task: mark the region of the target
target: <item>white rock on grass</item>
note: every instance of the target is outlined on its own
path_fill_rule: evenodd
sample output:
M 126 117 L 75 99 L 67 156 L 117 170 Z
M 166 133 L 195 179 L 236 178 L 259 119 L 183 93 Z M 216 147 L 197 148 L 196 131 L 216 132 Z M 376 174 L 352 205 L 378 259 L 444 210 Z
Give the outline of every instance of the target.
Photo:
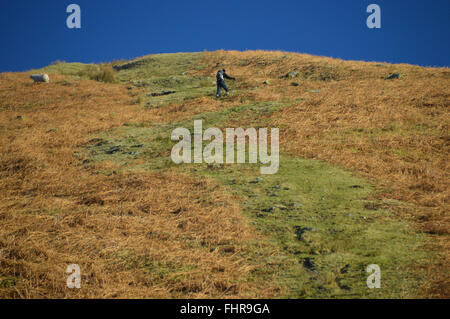
M 36 83 L 41 82 L 49 83 L 50 82 L 50 78 L 49 78 L 48 74 L 34 74 L 29 77 Z

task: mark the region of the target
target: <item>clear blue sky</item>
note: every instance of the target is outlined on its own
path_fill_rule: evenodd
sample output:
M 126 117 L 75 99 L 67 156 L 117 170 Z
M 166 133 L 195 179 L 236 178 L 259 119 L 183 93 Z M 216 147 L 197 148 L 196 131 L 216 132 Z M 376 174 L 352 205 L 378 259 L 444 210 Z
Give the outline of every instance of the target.
M 173 52 L 186 52 L 223 49 L 243 50 L 247 49 L 284 50 L 356 60 L 399 62 L 430 66 L 450 66 L 450 0 L 258 0 L 220 0 L 168 0 L 164 1 L 142 0 L 40 0 L 0 0 L 0 71 L 21 71 L 44 66 L 56 60 L 72 62 L 104 62 L 119 59 L 128 59 L 152 53 Z M 71 30 L 66 27 L 66 8 L 71 2 L 81 6 L 82 29 Z M 382 29 L 368 29 L 366 25 L 366 7 L 372 3 L 378 4 L 381 8 Z

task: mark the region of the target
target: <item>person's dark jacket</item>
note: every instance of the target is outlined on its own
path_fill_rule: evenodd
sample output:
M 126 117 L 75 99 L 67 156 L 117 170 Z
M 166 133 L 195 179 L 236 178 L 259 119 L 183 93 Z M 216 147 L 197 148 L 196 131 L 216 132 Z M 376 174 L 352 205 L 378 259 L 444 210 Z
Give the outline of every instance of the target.
M 224 81 L 224 79 L 228 79 L 235 80 L 235 78 L 228 76 L 225 70 L 219 70 L 217 73 L 216 77 L 217 83 L 223 83 Z

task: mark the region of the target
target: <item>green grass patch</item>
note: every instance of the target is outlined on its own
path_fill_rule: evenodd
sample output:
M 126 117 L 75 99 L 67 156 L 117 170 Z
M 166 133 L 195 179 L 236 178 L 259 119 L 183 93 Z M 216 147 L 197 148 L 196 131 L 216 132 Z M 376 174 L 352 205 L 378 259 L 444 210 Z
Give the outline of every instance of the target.
M 279 248 L 282 253 L 278 256 L 271 256 L 266 262 L 267 267 L 253 276 L 265 276 L 268 280 L 274 276 L 277 283 L 288 288 L 284 297 L 295 298 L 389 298 L 414 296 L 420 284 L 420 278 L 409 270 L 407 266 L 420 261 L 424 262 L 426 257 L 420 246 L 424 239 L 422 235 L 413 230 L 406 222 L 399 221 L 388 203 L 381 202 L 375 205 L 365 199 L 374 191 L 369 184 L 346 171 L 323 162 L 282 156 L 279 173 L 272 175 L 259 175 L 259 165 L 229 165 L 212 167 L 207 165 L 196 164 L 184 169 L 192 173 L 211 178 L 227 187 L 229 191 L 241 197 L 246 213 L 258 229 L 269 238 L 271 244 Z M 382 289 L 367 289 L 366 281 L 367 277 L 366 267 L 371 264 L 378 264 L 382 271 Z M 264 252 L 256 248 L 248 250 L 248 257 L 258 263 Z
M 214 94 L 215 86 L 215 78 L 212 76 L 201 76 L 191 75 L 191 71 L 199 70 L 204 68 L 203 57 L 203 53 L 180 53 L 176 54 L 158 54 L 142 58 L 126 63 L 113 66 L 118 72 L 118 77 L 121 83 L 125 83 L 133 86 L 146 88 L 143 96 L 144 102 L 144 106 L 148 108 L 158 108 L 166 105 L 172 103 L 182 102 L 199 97 Z M 170 91 L 174 91 L 175 93 L 164 95 L 158 95 Z

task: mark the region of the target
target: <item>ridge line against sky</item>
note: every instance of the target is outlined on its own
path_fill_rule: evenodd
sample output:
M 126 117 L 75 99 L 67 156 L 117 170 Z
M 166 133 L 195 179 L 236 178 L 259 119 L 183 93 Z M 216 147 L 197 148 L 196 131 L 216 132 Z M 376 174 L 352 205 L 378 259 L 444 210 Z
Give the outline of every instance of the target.
M 142 0 L 126 1 L 52 0 L 38 1 L 16 0 L 0 2 L 0 72 L 11 71 L 23 71 L 45 66 L 57 60 L 72 62 L 96 63 L 124 59 L 131 59 L 149 54 L 160 53 L 215 51 L 219 49 L 230 50 L 278 50 L 353 60 L 414 64 L 424 66 L 450 66 L 450 0 L 400 0 L 342 1 L 328 0 L 305 1 L 299 0 L 279 0 L 275 2 L 266 0 L 252 1 L 233 0 L 222 2 L 201 0 L 188 2 L 175 0 L 168 2 Z M 66 10 L 70 4 L 78 4 L 81 9 L 81 29 L 68 29 L 66 22 L 69 15 Z M 368 17 L 367 8 L 370 4 L 377 4 L 381 9 L 381 29 L 368 29 L 366 22 Z

